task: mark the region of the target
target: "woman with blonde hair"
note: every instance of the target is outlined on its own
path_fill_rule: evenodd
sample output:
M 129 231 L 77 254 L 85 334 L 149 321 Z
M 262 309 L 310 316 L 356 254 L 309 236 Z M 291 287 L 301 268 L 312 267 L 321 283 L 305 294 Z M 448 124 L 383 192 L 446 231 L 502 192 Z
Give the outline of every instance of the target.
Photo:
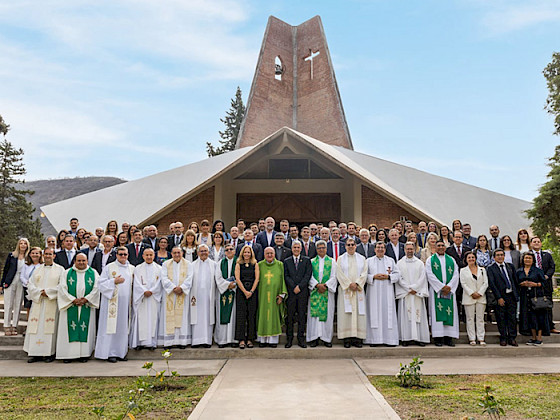
M 426 247 L 421 250 L 420 258 L 424 264 L 435 252 L 436 254 L 436 244 L 439 238 L 437 234 L 433 232 L 430 232 L 427 237 L 426 240 Z
M 417 239 L 418 239 L 415 232 L 409 232 L 407 235 L 407 242 L 411 242 L 413 243 L 415 248 L 414 252 L 414 256 L 415 256 L 420 259 L 421 253 L 421 249 L 418 243 Z
M 182 241 L 181 246 L 183 250 L 183 255 L 186 260 L 190 262 L 194 262 L 198 257 L 197 252 L 197 248 L 199 244 L 195 232 L 189 228 L 184 235 Z
M 251 246 L 245 245 L 241 250 L 235 266 L 235 279 L 238 289 L 236 296 L 236 319 L 235 338 L 239 343 L 239 348 L 241 349 L 254 347 L 253 342 L 257 337 L 257 296 L 254 295 L 257 288 L 259 279 L 259 266 L 256 260 L 255 255 Z
M 105 231 L 105 235 L 111 235 L 115 238 L 115 242 L 116 241 L 118 233 L 118 224 L 116 220 L 112 220 L 108 222 Z
M 14 336 L 18 334 L 17 329 L 23 296 L 23 285 L 20 278 L 25 265 L 25 261 L 30 251 L 30 244 L 27 238 L 20 238 L 18 241 L 14 251 L 9 254 L 4 267 L 2 279 L 2 285 L 4 292 L 4 330 L 6 336 Z

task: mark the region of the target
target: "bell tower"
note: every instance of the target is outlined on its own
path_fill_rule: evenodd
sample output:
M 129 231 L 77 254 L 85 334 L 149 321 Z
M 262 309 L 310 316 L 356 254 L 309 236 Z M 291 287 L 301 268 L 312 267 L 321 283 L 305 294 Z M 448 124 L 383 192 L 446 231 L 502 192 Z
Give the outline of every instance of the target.
M 267 24 L 247 105 L 246 115 L 239 134 L 237 148 L 254 145 L 279 129 L 286 126 L 326 143 L 353 149 L 351 140 L 321 20 L 319 15 L 297 26 L 292 26 L 272 16 Z

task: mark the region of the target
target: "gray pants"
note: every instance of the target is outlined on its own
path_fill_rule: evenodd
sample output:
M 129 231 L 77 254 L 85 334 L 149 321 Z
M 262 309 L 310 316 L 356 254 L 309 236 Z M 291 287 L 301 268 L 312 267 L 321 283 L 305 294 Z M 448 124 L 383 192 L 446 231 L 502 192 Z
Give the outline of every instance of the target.
M 4 289 L 4 327 L 17 327 L 23 299 L 23 295 L 24 289 L 22 284 L 19 279 L 15 279 L 12 283 L 8 288 Z

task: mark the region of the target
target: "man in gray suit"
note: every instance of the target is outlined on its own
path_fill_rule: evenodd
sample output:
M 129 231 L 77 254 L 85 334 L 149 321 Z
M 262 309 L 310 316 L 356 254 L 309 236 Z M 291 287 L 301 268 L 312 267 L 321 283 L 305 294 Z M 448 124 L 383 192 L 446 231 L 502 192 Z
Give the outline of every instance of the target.
M 359 232 L 359 236 L 360 242 L 357 247 L 356 252 L 360 254 L 366 258 L 366 259 L 375 255 L 375 245 L 369 242 L 370 237 L 368 229 L 361 229 Z

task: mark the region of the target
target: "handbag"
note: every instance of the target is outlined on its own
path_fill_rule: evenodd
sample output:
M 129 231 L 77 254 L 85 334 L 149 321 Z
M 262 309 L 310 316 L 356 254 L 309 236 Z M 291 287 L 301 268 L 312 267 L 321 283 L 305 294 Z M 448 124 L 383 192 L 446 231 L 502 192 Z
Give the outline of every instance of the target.
M 537 296 L 537 292 L 535 287 L 535 296 L 531 298 L 530 299 L 530 306 L 533 311 L 540 311 L 545 310 L 552 309 L 553 305 L 552 301 L 549 297 L 545 296 Z

